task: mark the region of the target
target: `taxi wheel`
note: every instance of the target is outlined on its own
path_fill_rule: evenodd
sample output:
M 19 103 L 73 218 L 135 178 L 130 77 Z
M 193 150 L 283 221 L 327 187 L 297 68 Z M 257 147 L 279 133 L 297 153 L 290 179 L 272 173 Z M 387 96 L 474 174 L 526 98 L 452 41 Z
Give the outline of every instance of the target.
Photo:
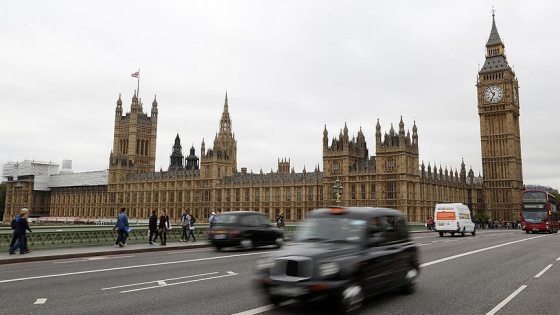
M 215 246 L 216 251 L 220 251 L 222 248 L 221 246 Z
M 363 290 L 361 284 L 357 281 L 353 281 L 349 285 L 345 287 L 341 294 L 340 298 L 339 307 L 339 314 L 350 314 L 355 312 L 361 307 L 364 297 Z
M 270 295 L 269 294 L 268 299 L 272 305 L 278 306 L 281 303 L 287 300 L 285 297 L 276 296 L 272 295 Z
M 283 237 L 280 236 L 276 238 L 275 244 L 276 248 L 281 248 L 283 244 L 284 240 Z
M 402 292 L 405 294 L 410 294 L 415 292 L 417 284 L 418 270 L 418 268 L 411 262 L 405 276 L 405 284 L 402 288 Z
M 244 249 L 249 249 L 253 248 L 253 243 L 252 239 L 249 238 L 241 240 L 241 247 Z

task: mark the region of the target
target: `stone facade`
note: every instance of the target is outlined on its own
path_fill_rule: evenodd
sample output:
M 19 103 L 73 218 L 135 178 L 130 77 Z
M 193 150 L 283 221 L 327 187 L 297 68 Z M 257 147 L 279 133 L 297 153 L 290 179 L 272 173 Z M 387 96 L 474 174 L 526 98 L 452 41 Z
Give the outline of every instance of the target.
M 117 215 L 117 208 L 126 207 L 131 218 L 144 219 L 148 217 L 152 209 L 164 209 L 177 221 L 183 209 L 188 209 L 203 221 L 214 211 L 251 210 L 268 213 L 271 219 L 283 212 L 287 221 L 301 220 L 310 209 L 335 205 L 333 186 L 338 179 L 344 190 L 341 196 L 341 205 L 388 207 L 399 209 L 407 215 L 409 221 L 424 222 L 433 214 L 434 204 L 442 202 L 459 202 L 467 204 L 475 213 L 484 212 L 496 219 L 512 220 L 512 206 L 518 204 L 522 182 L 517 78 L 507 64 L 503 48 L 493 20 L 491 35 L 487 47 L 486 65 L 480 71 L 477 86 L 484 178 L 466 170 L 464 161 L 456 168 L 440 167 L 419 161 L 419 134 L 415 121 L 412 125 L 412 133 L 406 129 L 401 116 L 397 130 L 391 125 L 388 131 L 382 132 L 381 122 L 377 121 L 375 133 L 375 155 L 370 155 L 361 127 L 356 136 L 350 136 L 346 124 L 337 136 L 329 140 L 329 132 L 326 125 L 323 132 L 323 171 L 318 165 L 311 171 L 294 172 L 289 159 L 279 159 L 277 171 L 253 173 L 237 166 L 237 141 L 234 136 L 227 95 L 213 147 L 208 149 L 202 139 L 199 161 L 193 146 L 188 157 L 184 159 L 179 134 L 175 140 L 168 170 L 155 171 L 155 149 L 157 134 L 158 103 L 154 98 L 150 116 L 143 112 L 141 100 L 133 96 L 130 111 L 124 115 L 120 95 L 116 106 L 113 150 L 110 155 L 106 183 L 76 182 L 68 186 L 52 185 L 44 191 L 37 191 L 34 187 L 37 174 L 4 174 L 8 188 L 4 221 L 11 220 L 23 206 L 43 215 L 94 218 L 109 218 Z M 496 86 L 502 88 L 502 97 L 497 101 L 492 93 L 488 88 Z

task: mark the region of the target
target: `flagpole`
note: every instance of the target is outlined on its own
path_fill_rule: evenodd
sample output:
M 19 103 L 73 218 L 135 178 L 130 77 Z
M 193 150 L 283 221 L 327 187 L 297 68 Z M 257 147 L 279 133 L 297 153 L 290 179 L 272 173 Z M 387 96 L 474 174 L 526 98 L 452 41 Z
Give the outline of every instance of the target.
M 139 91 L 139 85 L 140 73 L 140 69 L 138 69 L 137 84 L 137 97 L 140 98 Z

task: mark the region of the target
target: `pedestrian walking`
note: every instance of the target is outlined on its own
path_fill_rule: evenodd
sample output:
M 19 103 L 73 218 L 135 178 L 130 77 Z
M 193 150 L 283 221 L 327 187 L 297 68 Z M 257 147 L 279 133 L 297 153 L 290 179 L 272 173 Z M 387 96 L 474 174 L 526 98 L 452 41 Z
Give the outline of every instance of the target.
M 126 246 L 126 242 L 130 229 L 128 221 L 128 218 L 126 214 L 126 208 L 121 208 L 120 213 L 118 216 L 116 226 L 115 226 L 118 230 L 118 247 L 122 247 Z
M 181 237 L 180 241 L 182 242 L 186 242 L 188 237 L 187 235 L 188 233 L 191 217 L 188 212 L 187 210 L 184 210 L 183 216 L 182 214 L 179 224 L 180 222 L 182 229 L 181 233 Z
M 282 213 L 280 213 L 276 219 L 277 227 L 278 228 L 283 228 L 285 226 L 284 217 Z
M 185 242 L 187 242 L 190 238 L 191 235 L 193 239 L 193 242 L 196 242 L 196 239 L 194 234 L 195 228 L 196 219 L 195 218 L 193 213 L 191 216 L 190 214 L 189 229 L 189 233 L 187 237 L 186 238 Z
M 160 215 L 159 228 L 159 234 L 161 241 L 161 245 L 166 247 L 167 233 L 170 227 L 169 218 L 164 209 L 163 212 L 161 216 Z
M 11 229 L 14 230 L 15 230 L 18 219 L 19 221 L 20 215 L 19 213 L 12 221 L 11 224 Z M 16 243 L 18 239 L 18 238 L 14 232 L 9 246 L 10 248 L 14 246 Z M 29 246 L 28 248 L 27 236 L 25 236 L 24 244 L 27 251 L 30 251 Z M 28 210 L 25 208 L 21 209 L 24 210 Z
M 15 254 L 15 252 L 19 247 L 20 254 L 26 254 L 32 251 L 27 249 L 25 240 L 26 236 L 26 231 L 33 232 L 30 228 L 27 220 L 28 214 L 28 210 L 25 208 L 23 208 L 20 213 L 19 218 L 15 224 L 14 234 L 17 238 L 16 243 L 9 248 L 9 254 Z
M 152 214 L 149 219 L 149 245 L 153 245 L 153 242 L 155 242 L 159 235 L 158 233 L 157 216 L 157 210 L 152 210 Z
M 215 217 L 216 217 L 216 213 L 214 212 L 212 212 L 209 218 L 209 225 L 210 227 L 213 226 Z

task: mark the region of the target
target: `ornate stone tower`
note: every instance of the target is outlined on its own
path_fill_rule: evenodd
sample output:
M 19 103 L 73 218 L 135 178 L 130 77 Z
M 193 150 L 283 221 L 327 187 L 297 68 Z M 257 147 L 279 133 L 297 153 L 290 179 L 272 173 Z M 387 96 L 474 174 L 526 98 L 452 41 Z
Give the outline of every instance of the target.
M 178 171 L 183 170 L 184 166 L 183 165 L 184 157 L 182 153 L 182 147 L 180 143 L 180 138 L 178 134 L 177 134 L 170 158 L 170 162 L 169 171 Z
M 195 150 L 194 146 L 191 146 L 189 155 L 186 159 L 186 169 L 189 170 L 198 170 L 199 168 L 199 159 L 195 154 Z
M 523 187 L 522 164 L 520 138 L 518 82 L 514 72 L 508 64 L 505 53 L 505 47 L 497 31 L 494 14 L 492 14 L 492 28 L 486 47 L 486 60 L 478 75 L 477 87 L 478 103 L 478 111 L 480 119 L 481 145 L 484 188 L 484 197 L 487 214 L 491 215 L 492 219 L 513 220 L 514 210 L 518 210 L 520 199 L 520 193 Z
M 114 139 L 113 148 L 110 156 L 109 173 L 109 184 L 113 183 L 127 174 L 132 172 L 149 173 L 155 171 L 156 146 L 157 132 L 157 120 L 158 114 L 157 101 L 155 97 L 152 104 L 151 117 L 144 113 L 141 100 L 137 97 L 135 92 L 133 97 L 130 112 L 123 115 L 122 101 L 120 94 L 117 103 L 115 114 Z
M 236 161 L 237 151 L 237 143 L 234 135 L 232 131 L 232 123 L 229 115 L 228 106 L 228 98 L 226 92 L 224 108 L 220 122 L 220 129 L 214 140 L 214 145 L 212 149 L 205 150 L 204 139 L 201 146 L 201 165 L 202 175 L 208 178 L 219 178 L 231 175 L 237 171 L 237 165 Z
M 414 121 L 412 137 L 409 132 L 405 133 L 404 124 L 401 116 L 399 124 L 399 129 L 397 134 L 392 124 L 388 135 L 386 132 L 382 140 L 381 133 L 381 126 L 378 119 L 376 127 L 376 171 L 379 176 L 378 188 L 377 189 L 379 198 L 383 200 L 384 205 L 401 209 L 408 209 L 410 201 L 411 203 L 419 197 L 414 184 L 419 182 L 420 178 L 418 169 L 419 167 L 419 153 L 417 127 Z

